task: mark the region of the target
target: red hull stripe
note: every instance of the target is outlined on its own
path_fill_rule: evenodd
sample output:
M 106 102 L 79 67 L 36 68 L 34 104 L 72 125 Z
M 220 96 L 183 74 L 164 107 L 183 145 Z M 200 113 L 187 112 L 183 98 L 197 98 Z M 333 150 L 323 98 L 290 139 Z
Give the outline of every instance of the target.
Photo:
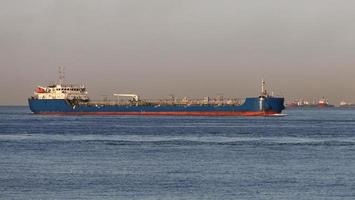
M 280 113 L 272 112 L 40 112 L 34 114 L 51 115 L 146 115 L 165 116 L 269 116 L 274 115 Z

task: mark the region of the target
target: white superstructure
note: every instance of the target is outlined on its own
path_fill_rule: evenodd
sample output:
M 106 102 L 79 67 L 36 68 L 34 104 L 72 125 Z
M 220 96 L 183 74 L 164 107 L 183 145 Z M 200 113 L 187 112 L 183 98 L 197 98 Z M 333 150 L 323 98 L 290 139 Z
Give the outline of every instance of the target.
M 39 86 L 35 90 L 34 94 L 37 99 L 65 99 L 72 100 L 76 99 L 81 100 L 88 100 L 87 92 L 85 86 L 66 85 L 62 84 L 59 84 L 55 85 L 45 87 Z
M 80 85 L 64 84 L 64 67 L 59 67 L 59 79 L 58 84 L 45 87 L 39 86 L 35 89 L 34 94 L 34 98 L 41 99 L 57 99 L 80 100 L 87 101 L 89 100 L 86 89 L 84 85 Z

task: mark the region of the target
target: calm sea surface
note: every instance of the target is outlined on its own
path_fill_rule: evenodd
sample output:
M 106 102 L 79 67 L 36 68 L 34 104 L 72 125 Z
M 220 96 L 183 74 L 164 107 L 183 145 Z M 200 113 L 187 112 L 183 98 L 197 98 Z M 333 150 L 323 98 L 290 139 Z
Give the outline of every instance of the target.
M 280 117 L 159 117 L 87 116 L 41 116 L 31 114 L 27 107 L 0 107 L 0 199 L 298 199 L 355 199 L 355 110 L 331 109 L 285 110 L 288 116 Z

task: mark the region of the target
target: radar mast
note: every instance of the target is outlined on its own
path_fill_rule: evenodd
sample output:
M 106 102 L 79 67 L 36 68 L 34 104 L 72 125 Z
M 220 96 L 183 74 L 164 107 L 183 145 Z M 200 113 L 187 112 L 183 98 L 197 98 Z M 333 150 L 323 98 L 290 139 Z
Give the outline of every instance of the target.
M 262 79 L 261 92 L 261 96 L 268 96 L 268 94 L 266 88 L 266 84 L 264 80 L 265 79 Z
M 64 67 L 60 66 L 58 70 L 59 72 L 59 85 L 62 85 L 64 83 L 65 77 L 65 71 Z

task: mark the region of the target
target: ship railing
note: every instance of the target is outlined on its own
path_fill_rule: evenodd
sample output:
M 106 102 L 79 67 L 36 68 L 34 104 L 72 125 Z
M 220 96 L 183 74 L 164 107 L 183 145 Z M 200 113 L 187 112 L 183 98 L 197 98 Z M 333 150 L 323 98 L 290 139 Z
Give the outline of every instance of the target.
M 181 99 L 170 100 L 162 99 L 147 99 L 136 101 L 128 101 L 106 100 L 96 100 L 88 102 L 81 102 L 78 104 L 82 104 L 94 106 L 100 105 L 105 106 L 131 106 L 144 105 L 159 106 L 168 105 L 172 106 L 177 105 L 185 105 L 183 106 L 195 105 L 240 105 L 244 103 L 244 99 L 236 98 L 232 99 L 230 99 L 216 100 L 214 99 L 207 101 L 204 99 L 191 99 L 187 100 Z

